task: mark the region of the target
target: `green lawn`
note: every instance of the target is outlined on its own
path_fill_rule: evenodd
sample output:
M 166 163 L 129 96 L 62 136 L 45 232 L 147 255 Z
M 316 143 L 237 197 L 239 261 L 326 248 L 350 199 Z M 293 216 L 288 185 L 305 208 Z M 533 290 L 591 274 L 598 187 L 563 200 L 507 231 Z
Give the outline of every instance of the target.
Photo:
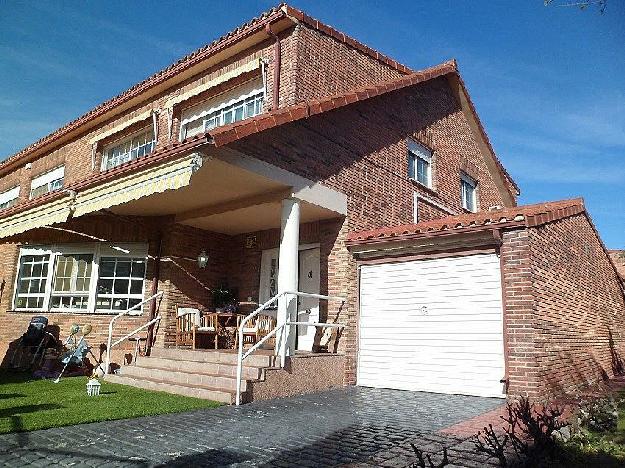
M 90 398 L 86 393 L 87 377 L 73 377 L 63 378 L 57 385 L 50 380 L 35 380 L 23 373 L 11 373 L 0 370 L 0 433 L 19 432 L 91 422 L 120 419 L 132 418 L 141 416 L 181 412 L 195 409 L 217 407 L 220 403 L 159 392 L 154 392 L 102 381 L 100 396 Z

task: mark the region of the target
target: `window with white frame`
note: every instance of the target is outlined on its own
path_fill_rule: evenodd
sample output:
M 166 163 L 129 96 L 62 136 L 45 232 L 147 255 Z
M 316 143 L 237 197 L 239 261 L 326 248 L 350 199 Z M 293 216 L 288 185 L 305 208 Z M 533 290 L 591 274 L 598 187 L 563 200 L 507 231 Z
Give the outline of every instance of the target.
M 99 276 L 97 286 L 96 307 L 98 310 L 115 311 L 125 310 L 139 304 L 143 298 L 143 289 L 146 267 L 146 258 L 101 257 L 99 265 Z
M 17 203 L 19 197 L 20 187 L 16 186 L 11 189 L 4 192 L 0 193 L 0 210 L 9 208 L 13 206 Z
M 19 269 L 15 290 L 14 310 L 31 310 L 76 312 L 117 313 L 140 303 L 143 299 L 147 253 L 147 247 L 143 244 L 128 244 L 116 249 L 102 244 L 67 244 L 53 246 L 23 247 L 20 252 Z
M 92 270 L 94 254 L 74 254 L 68 253 L 58 255 L 55 262 L 53 288 L 51 293 L 50 306 L 51 310 L 71 309 L 78 310 L 87 310 L 89 297 Z
M 180 135 L 181 140 L 217 127 L 244 120 L 262 113 L 264 98 L 264 87 L 261 80 L 254 80 L 237 87 L 184 111 L 182 115 Z
M 134 134 L 120 141 L 114 143 L 104 149 L 101 167 L 101 170 L 107 170 L 142 157 L 151 153 L 154 149 L 156 143 L 153 127 Z
M 432 185 L 431 169 L 432 163 L 432 154 L 430 150 L 410 139 L 407 141 L 408 151 L 408 176 L 412 179 L 425 186 L 431 189 Z
M 64 166 L 58 166 L 58 167 L 50 171 L 40 175 L 32 179 L 31 183 L 30 198 L 32 199 L 51 192 L 61 189 L 64 183 Z
M 20 255 L 18 279 L 16 285 L 15 300 L 14 309 L 42 309 L 45 303 L 49 272 L 48 270 L 51 255 L 42 251 L 34 249 L 29 249 Z
M 466 174 L 461 172 L 461 199 L 462 207 L 467 210 L 473 212 L 477 211 L 477 181 Z

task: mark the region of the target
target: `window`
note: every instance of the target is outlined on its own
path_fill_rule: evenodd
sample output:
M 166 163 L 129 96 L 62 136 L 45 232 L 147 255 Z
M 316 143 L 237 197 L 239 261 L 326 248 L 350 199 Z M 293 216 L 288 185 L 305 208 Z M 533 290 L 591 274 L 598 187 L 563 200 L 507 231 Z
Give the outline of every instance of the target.
M 64 183 L 64 166 L 60 166 L 48 172 L 38 176 L 32 179 L 31 184 L 30 198 L 32 199 L 51 192 L 61 189 Z
M 147 251 L 146 245 L 125 245 L 123 250 L 128 250 L 129 254 L 123 254 L 103 244 L 68 244 L 64 245 L 21 248 L 20 252 L 19 271 L 16 283 L 14 309 L 110 313 L 125 310 L 143 301 Z
M 432 155 L 431 151 L 420 145 L 412 140 L 408 140 L 408 177 L 429 188 L 432 188 L 431 173 Z
M 135 258 L 101 257 L 100 262 L 100 268 L 97 289 L 96 307 L 98 310 L 115 311 L 125 310 L 138 304 L 142 301 L 146 262 L 144 258 Z
M 50 309 L 54 310 L 67 309 L 85 310 L 88 308 L 88 304 L 93 258 L 93 254 L 65 254 L 56 256 L 56 262 L 54 272 L 54 284 L 51 295 Z
M 19 195 L 20 189 L 19 185 L 18 186 L 4 192 L 0 193 L 0 210 L 9 208 L 13 206 L 17 203 Z
M 103 156 L 101 170 L 107 170 L 149 154 L 154 150 L 155 144 L 154 132 L 152 128 L 133 135 L 132 136 L 105 149 Z
M 240 121 L 262 113 L 264 98 L 264 89 L 261 81 L 255 80 L 233 89 L 183 112 L 181 124 L 181 140 L 217 127 Z
M 467 210 L 473 212 L 477 211 L 476 189 L 477 185 L 477 181 L 465 174 L 463 172 L 461 175 L 461 199 L 462 207 Z
M 48 266 L 50 258 L 50 254 L 42 254 L 39 253 L 31 255 L 22 255 L 20 259 L 19 268 L 19 277 L 16 285 L 15 304 L 15 309 L 39 309 L 43 308 L 45 299 L 48 279 Z

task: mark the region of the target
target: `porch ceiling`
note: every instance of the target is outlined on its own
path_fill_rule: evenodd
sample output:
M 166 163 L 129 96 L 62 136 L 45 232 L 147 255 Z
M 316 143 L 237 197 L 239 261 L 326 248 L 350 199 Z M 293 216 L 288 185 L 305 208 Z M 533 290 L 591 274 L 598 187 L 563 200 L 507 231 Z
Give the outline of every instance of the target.
M 192 177 L 189 186 L 154 194 L 123 204 L 111 207 L 110 211 L 122 215 L 153 216 L 176 215 L 176 222 L 183 224 L 230 235 L 280 227 L 280 203 L 281 199 L 297 194 L 289 180 L 281 181 L 256 171 L 241 167 L 216 157 L 210 157 L 205 160 L 202 166 Z M 301 221 L 305 222 L 334 218 L 342 214 L 335 211 L 303 200 L 301 206 Z

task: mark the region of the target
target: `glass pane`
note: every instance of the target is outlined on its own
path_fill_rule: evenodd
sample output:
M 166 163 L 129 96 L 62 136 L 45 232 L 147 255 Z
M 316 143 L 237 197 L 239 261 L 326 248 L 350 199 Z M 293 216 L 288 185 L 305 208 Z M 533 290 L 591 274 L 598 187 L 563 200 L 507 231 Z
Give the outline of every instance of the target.
M 115 268 L 115 261 L 107 260 L 103 260 L 100 263 L 99 277 L 110 277 L 114 276 Z
M 137 299 L 130 299 L 128 304 L 128 308 L 135 306 L 141 302 L 141 300 Z M 141 309 L 142 308 L 138 308 L 134 310 L 140 311 Z
M 42 276 L 43 266 L 41 263 L 37 263 L 32 266 L 32 276 L 40 277 Z
M 24 263 L 21 267 L 20 271 L 20 275 L 23 277 L 30 277 L 32 272 L 33 265 L 29 263 Z M 29 261 L 26 257 L 23 262 L 27 262 Z
M 111 309 L 111 299 L 109 298 L 98 298 L 96 302 L 96 308 L 99 309 Z
M 113 280 L 109 279 L 102 280 L 102 278 L 98 283 L 97 290 L 98 294 L 112 294 L 113 290 Z
M 114 299 L 113 302 L 113 310 L 124 310 L 128 309 L 128 300 L 126 299 Z
M 19 293 L 27 293 L 29 288 L 29 280 L 20 280 L 19 285 Z
M 239 121 L 243 119 L 243 106 L 242 106 L 235 108 L 234 117 L 234 121 Z
M 132 265 L 132 272 L 131 276 L 134 278 L 139 278 L 143 279 L 145 275 L 145 261 L 141 260 L 133 260 Z
M 129 260 L 118 260 L 116 267 L 115 276 L 118 277 L 128 277 L 130 276 L 131 266 L 131 261 Z
M 130 294 L 140 294 L 142 293 L 143 285 L 143 281 L 141 280 L 133 280 L 132 282 L 131 280 Z
M 116 279 L 114 285 L 114 293 L 117 294 L 128 294 L 129 286 L 129 280 L 127 279 Z
M 34 279 L 30 281 L 29 293 L 37 293 L 39 292 L 40 284 L 41 281 L 37 279 Z

